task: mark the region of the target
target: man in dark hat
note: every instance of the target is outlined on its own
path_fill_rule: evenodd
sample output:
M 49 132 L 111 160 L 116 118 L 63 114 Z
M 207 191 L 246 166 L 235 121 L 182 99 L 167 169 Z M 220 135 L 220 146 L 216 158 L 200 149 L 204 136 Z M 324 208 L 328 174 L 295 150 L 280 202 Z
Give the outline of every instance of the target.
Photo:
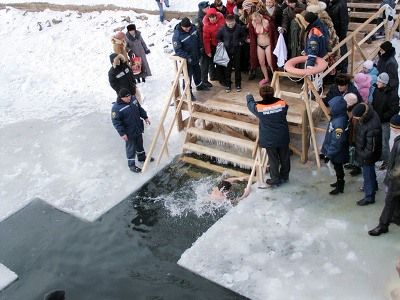
M 129 90 L 122 88 L 119 93 L 117 101 L 113 103 L 111 114 L 112 122 L 114 127 L 126 144 L 126 152 L 129 168 L 132 172 L 137 173 L 141 172 L 140 168 L 135 165 L 135 157 L 137 156 L 139 162 L 144 162 L 146 158 L 145 152 L 143 146 L 143 136 L 144 128 L 143 119 L 150 126 L 150 121 L 145 110 L 141 106 L 136 98 Z M 152 157 L 150 161 L 154 161 Z
M 186 59 L 188 72 L 190 80 L 190 89 L 192 97 L 192 101 L 196 99 L 192 92 L 191 80 L 192 78 L 196 86 L 196 90 L 209 90 L 209 87 L 203 84 L 201 80 L 201 70 L 199 65 L 201 54 L 201 48 L 202 44 L 200 40 L 199 33 L 195 25 L 191 23 L 190 18 L 184 17 L 181 22 L 176 25 L 172 39 L 174 49 L 176 55 Z
M 321 56 L 321 58 L 327 54 L 327 44 L 328 46 L 327 38 L 329 35 L 328 31 L 325 25 L 318 19 L 318 15 L 312 12 L 307 12 L 304 17 L 307 24 L 306 31 L 307 38 L 305 52 L 308 57 L 307 59 L 306 66 L 307 68 L 311 68 L 315 66 L 316 58 Z
M 375 164 L 380 158 L 382 149 L 382 132 L 381 123 L 377 114 L 371 105 L 364 103 L 359 103 L 352 110 L 353 119 L 359 120 L 355 127 L 355 136 L 356 158 L 362 167 L 362 170 L 364 182 L 363 184 L 364 198 L 358 201 L 357 205 L 363 206 L 375 203 L 375 194 L 378 188 L 376 179 Z
M 380 45 L 380 49 L 378 53 L 379 57 L 378 64 L 377 62 L 377 67 L 379 74 L 383 73 L 387 73 L 389 76 L 389 84 L 387 84 L 397 91 L 399 87 L 398 68 L 398 64 L 395 57 L 396 52 L 390 41 L 385 41 Z
M 384 182 L 387 187 L 387 191 L 385 201 L 385 205 L 380 217 L 378 226 L 368 232 L 372 236 L 378 236 L 383 233 L 387 233 L 389 225 L 393 222 L 400 226 L 400 154 L 400 115 L 394 115 L 390 121 L 391 133 L 394 138 L 394 143 L 390 155 L 387 171 Z

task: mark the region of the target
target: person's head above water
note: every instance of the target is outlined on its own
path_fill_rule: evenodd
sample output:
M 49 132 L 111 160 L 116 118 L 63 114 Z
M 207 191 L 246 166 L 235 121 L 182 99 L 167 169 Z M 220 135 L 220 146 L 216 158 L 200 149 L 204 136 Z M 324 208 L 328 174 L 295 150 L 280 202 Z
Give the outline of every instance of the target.
M 232 184 L 228 181 L 222 180 L 217 186 L 218 190 L 223 193 L 224 193 L 230 190 L 232 186 Z

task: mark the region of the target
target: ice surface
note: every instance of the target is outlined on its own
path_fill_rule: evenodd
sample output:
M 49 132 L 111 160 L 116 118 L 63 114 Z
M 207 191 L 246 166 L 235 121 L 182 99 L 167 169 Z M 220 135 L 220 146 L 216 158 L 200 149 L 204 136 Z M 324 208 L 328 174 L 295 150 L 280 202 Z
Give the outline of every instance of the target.
M 7 268 L 7 267 L 0 263 L 0 291 L 2 291 L 4 289 L 14 281 L 18 278 L 17 274 Z
M 115 93 L 109 86 L 107 73 L 111 65 L 108 57 L 112 50 L 110 38 L 115 28 L 127 26 L 122 17 L 128 15 L 136 24 L 152 52 L 148 57 L 153 74 L 146 83 L 137 85 L 146 99 L 144 105 L 153 124 L 145 127 L 144 144 L 147 151 L 157 128 L 160 114 L 172 79 L 173 64 L 164 50 L 171 46 L 171 33 L 175 23 L 159 24 L 158 16 L 150 16 L 145 20 L 137 19 L 138 15 L 132 12 L 107 11 L 98 13 L 79 14 L 75 12 L 56 12 L 48 11 L 33 13 L 12 9 L 2 9 L 0 13 L 0 36 L 2 40 L 0 70 L 0 221 L 23 207 L 34 198 L 39 197 L 60 209 L 87 220 L 94 220 L 138 188 L 160 170 L 153 165 L 145 175 L 132 174 L 127 167 L 124 144 L 112 126 L 110 116 L 111 104 L 116 98 Z M 171 158 L 181 151 L 182 137 L 174 128 L 170 141 Z M 61 23 L 48 27 L 44 24 L 54 19 L 61 20 Z M 43 23 L 43 30 L 39 31 L 38 22 Z M 160 168 L 171 160 L 162 161 Z
M 346 175 L 345 193 L 336 197 L 328 195 L 330 178 L 328 168 L 323 166 L 317 177 L 310 176 L 313 171 L 298 163 L 294 163 L 289 184 L 282 186 L 278 189 L 258 190 L 230 211 L 195 242 L 193 246 L 184 253 L 178 263 L 182 266 L 190 270 L 252 299 L 269 300 L 293 299 L 297 300 L 308 299 L 387 299 L 391 290 L 399 280 L 395 270 L 395 263 L 399 254 L 398 235 L 400 231 L 395 225 L 391 226 L 389 234 L 378 238 L 373 238 L 368 235 L 365 228 L 371 228 L 377 224 L 384 200 L 384 194 L 380 191 L 377 196 L 377 204 L 367 207 L 359 207 L 354 203 L 363 196 L 358 190 L 359 181 Z

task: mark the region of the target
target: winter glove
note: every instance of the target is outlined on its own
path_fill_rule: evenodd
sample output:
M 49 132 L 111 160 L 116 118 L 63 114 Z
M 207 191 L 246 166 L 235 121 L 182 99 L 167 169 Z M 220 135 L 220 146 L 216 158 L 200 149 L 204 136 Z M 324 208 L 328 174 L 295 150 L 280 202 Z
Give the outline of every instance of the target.
M 324 161 L 326 164 L 328 163 L 330 159 L 327 157 L 326 158 L 325 156 Z
M 324 160 L 325 163 L 328 163 L 329 162 L 329 158 L 327 157 L 323 154 L 319 154 L 319 156 L 320 160 Z
M 151 51 L 149 49 L 145 51 L 145 54 L 150 54 Z
M 285 29 L 281 27 L 278 27 L 278 33 L 283 34 L 285 33 Z

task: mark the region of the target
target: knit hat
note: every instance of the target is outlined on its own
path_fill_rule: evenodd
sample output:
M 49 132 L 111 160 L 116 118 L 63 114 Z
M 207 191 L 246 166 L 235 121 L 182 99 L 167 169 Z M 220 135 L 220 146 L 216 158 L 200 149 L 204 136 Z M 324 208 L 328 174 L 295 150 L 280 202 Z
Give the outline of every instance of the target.
M 362 103 L 358 104 L 352 109 L 352 114 L 354 117 L 358 117 L 359 118 L 363 116 L 367 109 L 367 105 Z
M 377 82 L 380 82 L 386 85 L 389 83 L 389 75 L 386 73 L 384 72 L 380 74 L 379 75 L 377 79 Z
M 325 10 L 327 6 L 325 2 L 316 0 L 311 0 L 307 1 L 308 5 L 307 3 L 306 11 L 311 12 L 318 14 L 318 12 L 324 11 Z
M 390 41 L 387 41 L 383 42 L 380 46 L 380 48 L 386 52 L 390 51 L 393 47 L 391 42 Z
M 397 129 L 400 129 L 400 115 L 396 114 L 398 115 L 394 115 L 390 120 L 390 127 Z
M 363 63 L 363 67 L 369 70 L 371 70 L 373 67 L 373 62 L 371 60 L 367 60 Z
M 129 24 L 127 27 L 127 31 L 136 31 L 136 25 L 134 24 Z
M 346 101 L 348 109 L 350 107 L 352 107 L 357 104 L 358 100 L 357 95 L 353 93 L 349 93 L 344 96 L 344 100 Z
M 120 98 L 126 97 L 131 95 L 130 91 L 129 90 L 125 88 L 121 88 L 118 95 L 119 95 Z
M 192 25 L 190 19 L 186 17 L 184 17 L 181 22 L 181 27 L 185 27 L 186 28 L 191 26 Z
M 311 24 L 315 21 L 316 21 L 318 17 L 317 14 L 316 14 L 312 12 L 307 12 L 304 17 L 304 18 L 307 22 Z

